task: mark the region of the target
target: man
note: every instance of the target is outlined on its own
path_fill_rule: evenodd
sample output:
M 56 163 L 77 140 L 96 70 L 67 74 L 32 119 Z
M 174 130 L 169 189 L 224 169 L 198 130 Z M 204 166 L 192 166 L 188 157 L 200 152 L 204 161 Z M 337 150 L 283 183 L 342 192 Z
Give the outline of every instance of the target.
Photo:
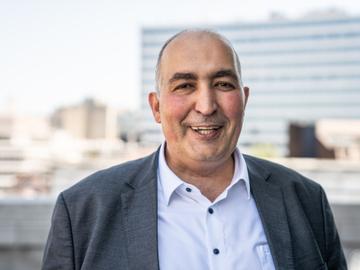
M 135 270 L 226 269 L 246 270 L 291 269 L 311 270 L 320 269 L 346 269 L 346 264 L 330 208 L 323 190 L 319 185 L 289 169 L 272 163 L 242 154 L 236 146 L 241 131 L 244 113 L 249 94 L 249 88 L 242 85 L 239 58 L 227 40 L 218 34 L 209 31 L 195 30 L 181 32 L 170 39 L 163 47 L 159 56 L 156 75 L 157 91 L 149 94 L 149 101 L 155 120 L 162 125 L 165 141 L 156 153 L 144 158 L 123 164 L 95 173 L 59 195 L 53 214 L 52 224 L 43 260 L 43 269 L 131 269 Z

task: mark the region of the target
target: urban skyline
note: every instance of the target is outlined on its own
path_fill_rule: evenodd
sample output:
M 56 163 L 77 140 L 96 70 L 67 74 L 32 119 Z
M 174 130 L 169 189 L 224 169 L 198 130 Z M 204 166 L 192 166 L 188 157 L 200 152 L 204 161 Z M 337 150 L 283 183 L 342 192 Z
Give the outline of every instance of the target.
M 0 71 L 2 75 L 0 82 L 0 106 L 4 107 L 8 103 L 14 103 L 18 109 L 27 113 L 44 114 L 51 112 L 55 107 L 71 103 L 77 103 L 87 96 L 94 97 L 117 108 L 135 110 L 140 108 L 141 76 L 141 29 L 146 26 L 160 26 L 171 25 L 185 27 L 234 23 L 263 22 L 284 17 L 290 19 L 297 19 L 307 16 L 313 16 L 313 11 L 330 11 L 338 10 L 351 16 L 360 15 L 360 2 L 346 0 L 289 2 L 284 0 L 266 1 L 251 1 L 241 5 L 233 0 L 228 0 L 221 2 L 200 0 L 195 2 L 185 1 L 172 3 L 162 0 L 157 0 L 150 3 L 139 1 L 127 3 L 109 2 L 100 4 L 77 1 L 54 3 L 43 1 L 23 1 L 17 0 L 9 2 L 0 2 L 0 37 L 2 41 L 2 49 L 0 53 Z M 144 8 L 138 9 L 139 5 Z

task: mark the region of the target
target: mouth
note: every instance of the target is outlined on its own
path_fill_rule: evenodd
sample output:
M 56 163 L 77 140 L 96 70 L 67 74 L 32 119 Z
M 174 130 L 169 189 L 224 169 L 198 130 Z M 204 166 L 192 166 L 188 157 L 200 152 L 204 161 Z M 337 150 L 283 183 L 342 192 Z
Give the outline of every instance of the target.
M 211 126 L 190 126 L 191 130 L 195 132 L 204 138 L 213 138 L 217 136 L 219 134 L 220 130 L 223 126 L 217 125 L 213 125 Z

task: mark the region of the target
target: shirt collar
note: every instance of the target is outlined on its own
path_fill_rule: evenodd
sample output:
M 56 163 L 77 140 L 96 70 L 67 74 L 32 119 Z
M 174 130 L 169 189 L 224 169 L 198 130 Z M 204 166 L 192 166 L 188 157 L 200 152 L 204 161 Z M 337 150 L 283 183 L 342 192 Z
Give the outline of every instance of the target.
M 166 145 L 165 141 L 161 146 L 159 154 L 158 176 L 161 188 L 162 188 L 166 203 L 168 205 L 171 197 L 174 191 L 180 186 L 185 183 L 168 167 L 165 157 L 165 143 Z
M 158 178 L 159 184 L 162 189 L 166 204 L 169 205 L 171 197 L 175 190 L 180 186 L 187 184 L 177 176 L 168 166 L 165 157 L 165 147 L 166 143 L 165 142 L 161 144 L 159 155 L 158 174 Z M 243 156 L 237 147 L 234 152 L 235 165 L 234 174 L 232 180 L 230 184 L 226 190 L 228 190 L 235 184 L 240 180 L 243 180 L 245 184 L 248 199 L 250 199 L 250 183 L 249 179 L 248 172 L 245 160 Z
M 237 146 L 234 152 L 235 166 L 233 178 L 230 185 L 228 186 L 230 187 L 234 184 L 240 180 L 243 180 L 245 184 L 247 194 L 247 198 L 250 199 L 251 195 L 250 188 L 250 181 L 248 173 L 248 171 L 245 159 L 240 151 L 238 147 Z

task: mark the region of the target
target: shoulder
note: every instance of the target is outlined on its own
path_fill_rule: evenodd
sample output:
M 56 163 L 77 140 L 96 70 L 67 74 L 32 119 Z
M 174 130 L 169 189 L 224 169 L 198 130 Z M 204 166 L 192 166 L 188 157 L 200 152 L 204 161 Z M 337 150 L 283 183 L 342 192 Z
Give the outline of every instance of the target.
M 67 200 L 73 200 L 80 196 L 84 198 L 95 195 L 98 197 L 103 196 L 107 196 L 115 193 L 116 194 L 122 193 L 132 186 L 143 185 L 146 180 L 156 175 L 157 157 L 157 151 L 148 156 L 113 166 L 96 172 L 88 176 L 61 193 L 62 196 Z
M 258 197 L 263 196 L 262 192 L 266 192 L 275 188 L 281 192 L 276 194 L 283 196 L 281 200 L 289 211 L 289 215 L 295 218 L 305 214 L 311 225 L 314 230 L 317 230 L 318 224 L 324 221 L 324 208 L 328 206 L 325 192 L 319 183 L 291 169 L 279 164 L 269 161 L 253 157 L 247 156 L 245 158 L 249 173 L 250 181 L 250 186 L 258 189 Z
M 254 156 L 244 155 L 245 160 L 249 170 L 249 173 L 259 173 L 267 178 L 267 182 L 286 188 L 297 189 L 298 191 L 311 192 L 317 192 L 315 193 L 323 192 L 322 187 L 318 183 L 294 170 L 287 167 L 271 161 L 255 157 Z

